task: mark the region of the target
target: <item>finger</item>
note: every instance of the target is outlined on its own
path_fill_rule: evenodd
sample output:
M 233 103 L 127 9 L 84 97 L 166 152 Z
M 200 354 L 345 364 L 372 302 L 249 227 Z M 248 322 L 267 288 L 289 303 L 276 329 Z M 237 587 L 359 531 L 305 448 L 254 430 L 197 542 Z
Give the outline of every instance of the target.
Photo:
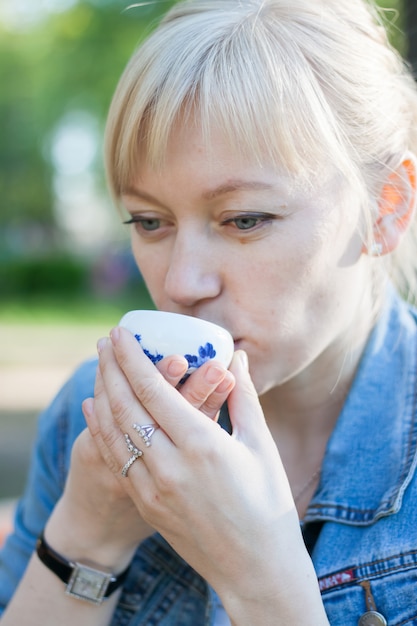
M 250 447 L 257 447 L 257 443 L 263 435 L 270 439 L 275 449 L 275 444 L 273 441 L 266 423 L 256 390 L 249 374 L 247 354 L 243 351 L 238 349 L 234 355 L 230 368 L 235 378 L 235 386 L 228 398 L 228 406 L 229 414 L 232 426 L 233 436 L 238 438 L 243 441 Z
M 131 495 L 130 483 L 124 479 L 128 476 L 131 480 L 134 476 L 143 486 L 150 478 L 149 473 L 146 467 L 142 462 L 142 457 L 128 449 L 125 437 L 121 432 L 116 423 L 117 432 L 112 440 L 107 433 L 103 435 L 101 423 L 96 410 L 95 403 L 93 398 L 88 398 L 82 402 L 82 409 L 87 422 L 89 431 L 102 458 L 108 468 L 116 478 L 123 488 Z M 127 470 L 126 465 L 134 455 L 136 459 L 130 463 Z
M 100 426 L 95 411 L 94 402 L 94 398 L 86 398 L 82 403 L 82 410 L 87 423 L 88 429 L 95 444 L 102 458 L 110 470 L 117 475 L 118 472 L 118 468 L 115 464 L 115 460 L 108 447 L 104 442 L 101 432 Z
M 186 398 L 191 405 L 198 409 L 211 419 L 216 419 L 221 408 L 234 385 L 234 377 L 222 364 L 216 361 L 208 361 L 197 369 L 196 371 L 183 382 L 179 388 L 180 393 Z M 188 363 L 186 359 L 178 354 L 173 356 L 166 357 L 161 361 L 156 364 L 156 366 L 165 379 L 176 388 L 183 380 L 188 368 Z
M 95 410 L 94 398 L 86 398 L 82 403 L 82 410 L 87 423 L 89 433 L 93 441 L 98 454 L 107 467 L 116 478 L 121 482 L 121 474 L 119 466 L 114 456 L 111 452 L 101 436 L 101 432 Z
M 163 430 L 177 446 L 183 445 L 190 436 L 203 436 L 208 424 L 213 424 L 201 412 L 195 409 L 179 392 L 166 381 L 154 365 L 144 354 L 139 344 L 130 332 L 123 328 L 117 326 L 111 333 L 111 338 L 116 359 L 139 401 L 143 411 L 161 426 Z M 123 431 L 127 424 L 124 413 L 119 411 L 115 417 Z
M 229 371 L 227 371 L 226 375 L 222 382 L 221 382 L 207 399 L 203 406 L 200 409 L 202 412 L 212 419 L 217 421 L 219 416 L 221 407 L 224 405 L 235 385 L 235 379 L 233 374 Z
M 99 350 L 99 368 L 96 381 L 95 394 L 95 410 L 101 437 L 110 454 L 114 456 L 112 468 L 123 467 L 127 461 L 126 454 L 133 456 L 139 452 L 141 461 L 145 452 L 149 454 L 151 441 L 144 436 L 137 427 L 152 426 L 157 423 L 140 402 L 116 359 L 111 341 L 100 341 Z M 144 354 L 139 344 L 133 339 L 134 352 L 138 350 L 138 354 L 134 354 L 135 372 L 140 368 L 140 359 L 158 380 L 163 382 L 169 390 L 175 391 L 173 387 L 164 379 L 153 364 Z M 157 440 L 160 454 L 167 455 L 172 444 L 168 437 L 161 429 L 157 429 L 152 436 L 152 443 Z
M 184 398 L 193 406 L 199 410 L 211 419 L 216 419 L 221 408 L 234 385 L 234 376 L 221 364 L 215 361 L 209 361 L 203 365 L 190 376 L 185 383 L 181 386 L 180 391 Z
M 141 458 L 136 459 L 130 466 L 125 476 L 122 475 L 123 468 L 131 457 L 131 453 L 126 450 L 120 451 L 124 458 L 119 459 L 117 455 L 114 451 L 110 450 L 102 438 L 99 423 L 95 409 L 95 402 L 93 398 L 86 398 L 82 404 L 82 409 L 87 422 L 90 435 L 92 437 L 97 453 L 110 471 L 113 476 L 112 480 L 106 479 L 106 489 L 110 495 L 119 497 L 123 494 L 128 495 L 143 520 L 145 519 L 144 501 L 152 501 L 152 496 L 155 492 L 154 482 L 151 475 Z M 100 467 L 98 471 L 103 471 Z
M 100 426 L 103 430 L 104 424 L 118 426 L 122 433 L 126 432 L 126 428 L 136 422 L 141 423 L 147 423 L 151 421 L 149 415 L 143 407 L 137 402 L 137 398 L 124 373 L 121 369 L 115 356 L 111 341 L 107 338 L 98 342 L 99 364 L 95 387 L 95 399 L 97 408 L 101 417 Z M 149 362 L 150 366 L 155 369 L 153 365 Z
M 95 396 L 92 404 L 87 400 L 82 408 L 90 414 L 85 414 L 88 425 L 105 462 L 111 471 L 120 479 L 125 478 L 125 473 L 122 473 L 128 460 L 133 456 L 137 456 L 137 460 L 141 460 L 144 447 L 128 435 L 132 432 L 132 425 L 136 422 L 143 423 L 147 421 L 143 416 L 143 409 L 138 405 L 137 400 L 129 384 L 115 359 L 111 343 L 108 339 L 99 341 L 99 367 L 97 371 L 95 386 Z M 124 413 L 129 421 L 129 431 L 121 429 L 118 422 L 113 416 L 120 411 Z M 140 464 L 135 462 L 135 468 L 131 467 L 128 471 L 129 475 L 137 474 L 142 470 L 142 480 L 144 469 L 140 470 Z M 126 440 L 126 433 L 130 438 Z
M 126 461 L 122 465 L 119 458 L 114 452 L 114 447 L 122 448 L 121 443 L 126 441 L 123 434 L 115 420 L 112 418 L 111 409 L 100 370 L 98 367 L 95 384 L 95 398 L 87 398 L 83 401 L 82 406 L 83 413 L 86 420 L 89 431 L 102 458 L 111 472 L 120 480 L 122 477 L 121 471 Z M 130 454 L 126 447 L 123 451 L 127 461 L 127 455 Z
M 174 355 L 166 357 L 157 363 L 156 366 L 158 370 L 163 376 L 172 386 L 176 387 L 184 377 L 188 369 L 188 363 L 186 359 L 182 356 L 178 355 Z

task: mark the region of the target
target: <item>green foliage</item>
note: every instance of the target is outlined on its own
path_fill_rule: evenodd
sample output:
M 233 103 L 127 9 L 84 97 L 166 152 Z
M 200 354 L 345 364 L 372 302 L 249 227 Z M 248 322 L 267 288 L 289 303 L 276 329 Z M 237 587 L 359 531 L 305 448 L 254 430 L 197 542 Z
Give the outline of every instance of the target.
M 78 321 L 118 319 L 127 310 L 137 308 L 155 308 L 148 293 L 147 289 L 138 272 L 123 272 L 123 281 L 118 281 L 113 287 L 103 291 L 97 281 L 97 266 L 86 260 L 67 254 L 53 254 L 49 253 L 38 257 L 16 257 L 0 264 L 0 290 L 1 296 L 0 323 L 9 322 L 42 321 L 47 322 Z M 125 266 L 129 267 L 125 258 Z
M 6 264 L 0 265 L 0 291 L 4 297 L 12 295 L 30 297 L 35 294 L 44 295 L 52 295 L 59 297 L 63 294 L 74 295 L 84 293 L 87 283 L 88 271 L 84 263 L 72 257 L 56 254 L 52 256 L 48 255 L 37 258 L 24 258 L 20 257 L 11 260 Z
M 40 129 L 36 121 L 36 101 L 33 88 L 33 71 L 24 51 L 19 49 L 17 42 L 10 33 L 2 33 L 0 39 L 0 83 L 3 87 L 0 91 L 0 114 L 2 122 L 0 129 L 0 224 L 6 221 L 17 222 L 21 217 L 38 220 L 50 217 L 51 198 L 50 175 L 50 167 L 42 158 Z
M 132 51 L 154 22 L 173 2 L 152 2 L 144 6 L 127 10 L 128 2 L 80 0 L 71 10 L 55 14 L 29 30 L 11 32 L 0 22 L 0 142 L 0 228 L 6 224 L 17 227 L 24 226 L 28 220 L 44 223 L 53 222 L 52 168 L 48 152 L 48 142 L 58 122 L 67 111 L 77 109 L 90 112 L 103 124 L 111 96 L 121 72 Z

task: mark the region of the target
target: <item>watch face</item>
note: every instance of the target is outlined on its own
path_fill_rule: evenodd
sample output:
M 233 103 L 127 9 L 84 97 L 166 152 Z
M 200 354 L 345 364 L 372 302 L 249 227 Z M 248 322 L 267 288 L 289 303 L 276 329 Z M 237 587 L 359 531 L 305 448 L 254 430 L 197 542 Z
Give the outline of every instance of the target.
M 112 579 L 112 574 L 97 570 L 81 564 L 75 563 L 74 569 L 66 589 L 66 593 L 72 596 L 92 602 L 97 604 L 101 603 L 104 597 L 109 583 Z

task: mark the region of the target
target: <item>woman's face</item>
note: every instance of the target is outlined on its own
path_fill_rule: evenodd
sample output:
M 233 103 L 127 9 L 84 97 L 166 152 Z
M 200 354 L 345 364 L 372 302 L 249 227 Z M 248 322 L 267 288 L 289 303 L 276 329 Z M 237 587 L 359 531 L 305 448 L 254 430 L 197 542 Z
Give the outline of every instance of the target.
M 145 167 L 123 196 L 123 201 L 134 222 L 132 229 L 132 245 L 135 258 L 157 308 L 195 316 L 220 324 L 229 330 L 234 338 L 236 347 L 247 350 L 251 374 L 259 394 L 315 369 L 317 374 L 324 363 L 332 363 L 331 374 L 336 382 L 338 365 L 345 359 L 346 348 L 355 341 L 363 314 L 366 273 L 358 230 L 361 218 L 359 203 L 336 176 L 311 188 L 299 188 L 273 168 L 245 163 L 230 151 L 220 139 L 213 138 L 211 150 L 206 149 L 198 132 L 191 129 L 181 129 L 171 139 L 163 168 L 157 172 Z

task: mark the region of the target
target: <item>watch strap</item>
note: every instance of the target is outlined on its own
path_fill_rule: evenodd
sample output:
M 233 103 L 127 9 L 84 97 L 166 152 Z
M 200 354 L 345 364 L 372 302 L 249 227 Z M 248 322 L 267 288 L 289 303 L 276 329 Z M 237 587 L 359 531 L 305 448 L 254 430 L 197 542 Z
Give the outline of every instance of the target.
M 37 541 L 36 547 L 36 551 L 39 558 L 44 565 L 60 578 L 67 586 L 70 582 L 74 572 L 78 568 L 82 568 L 83 564 L 74 561 L 70 561 L 53 549 L 47 542 L 44 536 L 44 532 L 42 532 Z M 103 594 L 103 598 L 107 598 L 123 584 L 128 574 L 130 565 L 118 575 L 111 574 L 106 589 Z M 104 570 L 96 569 L 104 574 L 109 574 Z M 86 567 L 91 568 L 86 565 Z

